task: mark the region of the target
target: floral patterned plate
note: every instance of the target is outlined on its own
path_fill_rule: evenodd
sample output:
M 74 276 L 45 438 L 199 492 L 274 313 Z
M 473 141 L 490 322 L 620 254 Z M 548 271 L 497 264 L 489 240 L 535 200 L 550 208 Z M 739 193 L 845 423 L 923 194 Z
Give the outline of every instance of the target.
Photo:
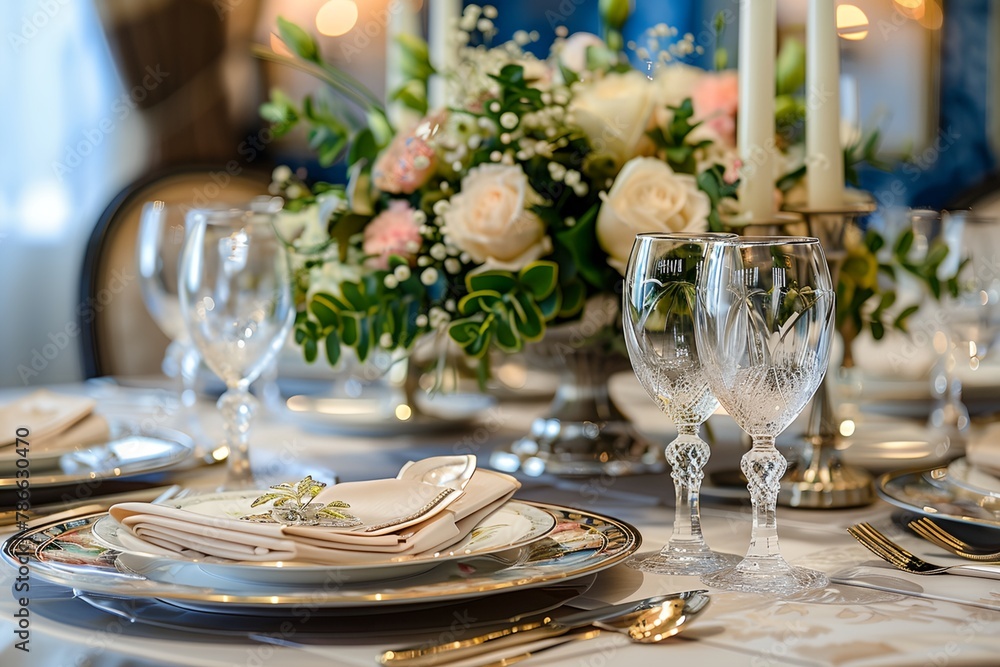
M 551 532 L 555 527 L 555 517 L 542 509 L 516 501 L 509 501 L 482 521 L 460 542 L 440 551 L 409 558 L 397 558 L 386 562 L 334 566 L 295 562 L 246 562 L 207 558 L 196 561 L 177 555 L 137 553 L 119 533 L 119 526 L 111 516 L 97 520 L 91 530 L 96 540 L 122 553 L 117 564 L 120 569 L 138 573 L 153 579 L 171 581 L 178 577 L 189 579 L 200 576 L 193 568 L 212 576 L 238 581 L 287 586 L 324 584 L 334 580 L 341 584 L 404 577 L 426 571 L 445 561 L 479 558 L 494 558 L 503 563 L 515 562 L 522 557 L 521 550 Z M 233 491 L 196 496 L 174 503 L 175 507 L 213 516 L 238 517 L 245 514 L 259 491 Z
M 441 563 L 429 571 L 411 577 L 347 585 L 331 576 L 322 585 L 284 586 L 227 579 L 189 568 L 172 581 L 157 580 L 115 567 L 121 553 L 96 540 L 91 530 L 94 523 L 107 514 L 103 512 L 40 526 L 14 536 L 4 542 L 0 554 L 11 566 L 27 565 L 37 579 L 87 592 L 131 598 L 155 598 L 190 609 L 258 615 L 305 604 L 318 608 L 368 607 L 483 597 L 520 588 L 536 588 L 593 574 L 623 561 L 638 549 L 642 541 L 636 529 L 622 521 L 590 512 L 541 503 L 520 502 L 554 516 L 556 525 L 549 535 L 529 545 L 523 558 L 508 567 L 495 561 L 483 564 L 483 559 L 457 559 Z

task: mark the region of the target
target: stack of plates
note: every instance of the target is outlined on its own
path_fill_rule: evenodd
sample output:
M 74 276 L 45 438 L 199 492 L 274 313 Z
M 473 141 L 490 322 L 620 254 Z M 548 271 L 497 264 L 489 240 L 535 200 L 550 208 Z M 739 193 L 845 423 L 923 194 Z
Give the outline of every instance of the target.
M 78 500 L 119 490 L 111 481 L 149 481 L 154 477 L 188 463 L 194 454 L 195 446 L 190 437 L 176 430 L 160 427 L 146 427 L 124 419 L 109 419 L 110 434 L 105 442 L 76 447 L 72 449 L 32 450 L 30 446 L 22 451 L 17 447 L 5 448 L 0 454 L 0 509 L 14 508 L 20 498 L 18 492 L 27 478 L 33 506 L 52 501 Z
M 146 554 L 128 550 L 116 536 L 117 525 L 103 512 L 40 526 L 9 538 L 2 546 L 2 557 L 13 566 L 28 564 L 34 578 L 77 590 L 84 600 L 111 613 L 134 616 L 134 620 L 180 628 L 230 627 L 225 620 L 236 616 L 257 618 L 242 625 L 244 632 L 266 631 L 302 608 L 340 616 L 390 612 L 510 594 L 524 595 L 525 589 L 539 589 L 532 601 L 518 602 L 520 611 L 526 613 L 557 605 L 587 588 L 589 576 L 623 561 L 640 547 L 639 533 L 628 524 L 594 513 L 542 503 L 510 500 L 473 530 L 468 540 L 444 552 L 395 562 L 344 566 L 328 566 L 289 562 L 256 563 L 210 560 L 193 561 L 178 557 Z M 215 495 L 187 499 L 179 506 L 203 505 L 201 511 L 219 498 Z M 501 522 L 509 523 L 517 516 L 517 531 L 495 530 Z M 497 619 L 512 615 L 507 607 L 497 604 Z M 503 538 L 490 539 L 492 534 L 505 534 Z

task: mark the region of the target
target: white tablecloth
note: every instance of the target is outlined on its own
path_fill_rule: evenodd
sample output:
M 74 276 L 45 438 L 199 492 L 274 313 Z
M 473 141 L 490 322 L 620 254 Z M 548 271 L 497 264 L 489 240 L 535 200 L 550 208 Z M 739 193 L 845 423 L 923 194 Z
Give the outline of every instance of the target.
M 1000 665 L 1000 610 L 835 584 L 795 600 L 775 601 L 762 596 L 716 592 L 706 613 L 679 639 L 655 646 L 632 645 L 618 634 L 555 649 L 524 663 L 581 667 L 687 665 L 852 665 Z M 375 665 L 376 653 L 401 644 L 387 627 L 384 640 L 371 643 L 296 640 L 294 626 L 286 628 L 284 646 L 242 638 L 214 637 L 163 630 L 104 615 L 78 600 L 30 607 L 30 654 L 17 650 L 13 568 L 0 567 L 0 664 L 33 666 L 90 665 L 164 665 L 245 666 Z M 536 405 L 500 404 L 477 429 L 444 435 L 372 439 L 308 432 L 287 421 L 265 419 L 255 427 L 252 445 L 256 460 L 277 477 L 292 464 L 336 469 L 342 481 L 390 475 L 409 459 L 438 453 L 473 452 L 486 458 L 491 447 L 521 434 L 540 409 Z M 673 512 L 662 503 L 672 492 L 666 476 L 638 478 L 600 478 L 583 482 L 528 478 L 518 496 L 593 509 L 633 523 L 643 533 L 643 551 L 659 548 L 668 537 Z M 872 559 L 844 530 L 858 520 L 886 521 L 891 508 L 880 502 L 872 507 L 849 511 L 778 510 L 783 553 L 792 561 L 832 572 Z M 697 578 L 646 575 L 620 565 L 600 575 L 586 597 L 589 602 L 615 602 L 668 592 L 702 587 Z M 750 529 L 749 507 L 717 505 L 704 509 L 704 530 L 713 548 L 734 553 L 745 551 Z M 188 473 L 185 482 L 209 487 L 217 483 L 223 471 L 210 469 Z M 1000 580 L 961 580 L 978 582 L 984 598 L 1000 609 Z M 721 446 L 714 452 L 714 465 L 733 465 L 738 450 Z M 209 404 L 200 407 L 207 434 L 222 432 Z M 455 627 L 456 636 L 471 631 Z

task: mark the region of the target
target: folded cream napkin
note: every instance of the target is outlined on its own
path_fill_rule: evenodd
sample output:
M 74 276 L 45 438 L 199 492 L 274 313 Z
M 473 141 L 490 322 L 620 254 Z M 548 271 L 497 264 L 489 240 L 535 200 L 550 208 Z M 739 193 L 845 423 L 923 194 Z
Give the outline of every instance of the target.
M 16 444 L 16 434 L 19 428 L 28 428 L 28 441 L 32 450 L 53 450 L 59 448 L 71 449 L 76 446 L 105 441 L 109 435 L 109 428 L 106 419 L 92 413 L 96 403 L 92 398 L 59 394 L 46 390 L 40 390 L 11 403 L 0 407 L 0 449 Z
M 119 537 L 128 548 L 149 553 L 178 553 L 193 558 L 211 557 L 247 561 L 299 561 L 335 565 L 400 561 L 441 550 L 462 540 L 480 520 L 504 504 L 521 485 L 513 477 L 492 471 L 476 470 L 461 491 L 410 479 L 390 479 L 345 483 L 324 489 L 315 498 L 314 503 L 325 504 L 340 500 L 351 507 L 344 509 L 362 522 L 358 526 L 337 527 L 246 521 L 239 517 L 267 513 L 272 503 L 250 508 L 254 494 L 237 499 L 233 494 L 222 494 L 215 500 L 187 503 L 184 509 L 145 503 L 122 503 L 111 508 L 110 515 L 127 530 L 119 531 Z

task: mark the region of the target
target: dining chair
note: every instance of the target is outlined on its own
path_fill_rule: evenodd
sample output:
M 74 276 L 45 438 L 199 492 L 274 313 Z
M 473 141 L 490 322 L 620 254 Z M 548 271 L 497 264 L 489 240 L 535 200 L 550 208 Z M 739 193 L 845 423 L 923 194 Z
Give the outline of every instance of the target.
M 168 340 L 152 319 L 144 305 L 136 262 L 136 245 L 142 208 L 146 202 L 157 200 L 170 204 L 201 206 L 216 202 L 244 203 L 256 196 L 266 195 L 271 171 L 231 162 L 224 165 L 190 165 L 173 167 L 151 173 L 130 184 L 115 197 L 101 215 L 88 242 L 83 263 L 77 312 L 83 371 L 85 378 L 112 375 L 139 375 L 158 374 Z

